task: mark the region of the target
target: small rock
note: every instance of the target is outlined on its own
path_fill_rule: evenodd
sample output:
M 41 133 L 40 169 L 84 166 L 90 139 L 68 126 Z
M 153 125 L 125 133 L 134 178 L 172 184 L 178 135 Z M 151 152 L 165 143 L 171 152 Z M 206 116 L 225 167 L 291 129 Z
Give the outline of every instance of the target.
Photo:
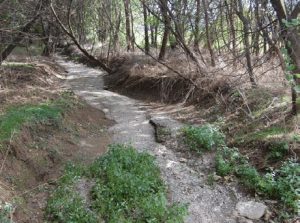
M 267 206 L 262 203 L 251 201 L 247 201 L 249 202 L 238 202 L 236 206 L 236 208 L 238 212 L 241 216 L 246 217 L 250 219 L 257 220 L 261 218 L 265 213 L 267 208 Z
M 179 162 L 180 161 L 182 163 L 187 163 L 187 159 L 184 158 L 180 158 Z
M 218 180 L 222 179 L 222 177 L 217 175 L 214 175 L 213 177 L 214 181 L 220 181 Z

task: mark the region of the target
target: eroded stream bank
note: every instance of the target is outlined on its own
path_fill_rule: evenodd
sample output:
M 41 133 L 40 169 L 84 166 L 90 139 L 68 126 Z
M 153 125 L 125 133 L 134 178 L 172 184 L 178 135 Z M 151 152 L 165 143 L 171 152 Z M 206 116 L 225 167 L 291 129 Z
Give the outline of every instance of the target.
M 110 91 L 104 90 L 103 72 L 95 69 L 89 68 L 81 64 L 76 64 L 72 62 L 68 62 L 61 58 L 56 61 L 68 71 L 67 80 L 67 84 L 76 94 L 84 99 L 91 105 L 105 112 L 108 118 L 113 120 L 117 123 L 109 129 L 114 143 L 121 143 L 130 144 L 135 147 L 138 151 L 145 151 L 155 156 L 157 163 L 161 170 L 164 180 L 168 186 L 171 202 L 179 202 L 189 204 L 188 209 L 189 213 L 185 222 L 199 222 L 212 223 L 237 222 L 237 218 L 235 209 L 238 201 L 247 199 L 236 192 L 234 187 L 220 185 L 210 186 L 206 184 L 206 174 L 200 171 L 196 171 L 188 165 L 181 153 L 172 150 L 163 145 L 156 142 L 153 128 L 149 123 L 148 112 L 154 117 L 156 114 L 141 107 L 139 102 L 129 98 Z M 198 165 L 202 165 L 203 169 L 212 161 L 213 157 L 205 157 L 196 161 Z M 172 119 L 165 117 L 173 123 Z

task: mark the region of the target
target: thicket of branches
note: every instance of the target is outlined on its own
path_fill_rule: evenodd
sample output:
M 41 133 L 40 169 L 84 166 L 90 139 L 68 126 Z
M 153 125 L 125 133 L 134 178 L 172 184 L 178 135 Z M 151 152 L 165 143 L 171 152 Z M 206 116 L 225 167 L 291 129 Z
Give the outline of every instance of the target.
M 56 48 L 71 43 L 75 44 L 82 53 L 90 60 L 94 61 L 102 68 L 108 72 L 112 69 L 109 65 L 110 58 L 122 52 L 143 52 L 163 63 L 167 58 L 167 53 L 173 50 L 181 49 L 196 68 L 197 76 L 213 75 L 208 71 L 217 66 L 222 71 L 221 62 L 231 66 L 242 65 L 247 73 L 249 82 L 254 88 L 258 85 L 256 75 L 255 68 L 272 58 L 278 58 L 278 64 L 285 73 L 291 85 L 293 114 L 297 114 L 297 94 L 300 89 L 298 85 L 300 74 L 300 37 L 299 33 L 300 21 L 300 2 L 296 0 L 121 0 L 7 0 L 1 0 L 0 5 L 0 63 L 6 59 L 16 46 L 29 44 L 38 42 L 43 45 L 43 55 L 48 56 L 55 52 Z

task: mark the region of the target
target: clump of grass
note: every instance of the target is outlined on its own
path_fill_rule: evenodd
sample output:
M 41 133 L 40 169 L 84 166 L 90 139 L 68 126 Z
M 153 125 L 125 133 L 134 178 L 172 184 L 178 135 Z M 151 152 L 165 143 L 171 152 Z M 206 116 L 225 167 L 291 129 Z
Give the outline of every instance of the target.
M 270 151 L 267 156 L 267 159 L 271 161 L 280 161 L 285 156 L 288 154 L 289 146 L 289 144 L 285 141 L 281 141 L 279 142 L 273 142 L 269 145 Z
M 28 123 L 35 123 L 39 122 L 46 123 L 50 121 L 57 121 L 61 116 L 61 109 L 58 108 L 49 104 L 42 104 L 38 105 L 25 105 L 11 108 L 7 110 L 5 114 L 0 117 L 0 141 L 2 141 L 10 139 L 13 133 L 19 130 L 23 124 Z
M 187 210 L 185 206 L 176 204 L 172 206 L 168 205 L 166 187 L 161 178 L 159 169 L 154 162 L 154 158 L 148 154 L 144 153 L 138 153 L 134 148 L 121 145 L 112 145 L 107 153 L 98 159 L 84 171 L 79 171 L 75 174 L 68 173 L 60 182 L 58 187 L 49 201 L 48 204 L 47 212 L 53 222 L 77 222 L 81 223 L 90 222 L 122 222 L 167 222 L 171 223 L 182 222 Z M 91 206 L 87 207 L 83 200 L 74 189 L 74 183 L 83 176 L 95 182 L 95 184 L 90 192 L 91 198 Z
M 182 222 L 182 207 L 178 206 L 167 207 L 166 188 L 160 176 L 160 171 L 154 162 L 154 158 L 148 154 L 144 153 L 139 153 L 134 149 L 129 147 L 125 147 L 121 145 L 114 145 L 106 155 L 98 159 L 91 167 L 91 175 L 98 180 L 92 191 L 92 195 L 94 200 L 93 207 L 107 222 L 124 222 L 125 219 L 128 222 Z
M 24 124 L 34 124 L 38 123 L 47 124 L 53 124 L 58 123 L 61 118 L 64 111 L 71 108 L 74 103 L 74 99 L 72 99 L 70 95 L 65 93 L 60 97 L 53 101 L 45 103 L 33 105 L 31 104 L 16 106 L 9 108 L 4 114 L 0 116 L 0 142 L 2 141 L 9 140 L 16 131 L 17 133 Z
M 12 211 L 13 213 L 13 207 L 10 203 L 6 203 L 6 202 L 2 204 L 1 203 L 0 210 L 0 222 L 3 223 L 13 223 L 12 219 L 10 218 L 11 216 Z
M 98 216 L 93 212 L 88 209 L 87 205 L 84 200 L 76 190 L 74 186 L 84 175 L 85 169 L 82 167 L 69 164 L 66 169 L 65 173 L 58 183 L 58 186 L 50 197 L 47 204 L 46 212 L 50 221 L 55 222 L 65 222 L 88 223 L 94 223 L 101 222 Z
M 238 167 L 240 165 L 247 163 L 246 159 L 243 157 L 242 157 L 237 148 L 232 148 L 224 147 L 220 149 L 218 149 L 216 156 L 216 171 L 218 175 L 223 176 L 230 175 L 236 172 L 236 167 Z
M 189 126 L 184 128 L 183 129 L 184 140 L 187 145 L 188 145 L 190 149 L 198 152 L 211 150 L 225 144 L 225 138 L 224 134 L 220 132 L 219 128 L 215 126 L 210 124 L 207 124 L 200 127 Z
M 296 142 L 300 142 L 300 134 L 293 134 L 291 138 L 292 140 L 292 141 Z
M 273 199 L 277 199 L 281 201 L 285 211 L 292 213 L 298 213 L 300 206 L 300 194 L 299 190 L 300 186 L 300 166 L 298 162 L 294 160 L 290 160 L 283 163 L 282 167 L 275 171 L 273 171 L 264 175 L 259 174 L 257 170 L 252 166 L 249 163 L 245 157 L 244 157 L 235 149 L 225 147 L 218 150 L 216 158 L 216 170 L 218 175 L 222 176 L 231 175 L 235 175 L 244 186 L 255 191 L 263 196 Z
M 279 170 L 274 171 L 266 176 L 265 178 L 269 184 L 274 184 L 274 189 L 268 190 L 268 193 L 272 196 L 279 198 L 283 203 L 286 207 L 290 208 L 294 212 L 299 214 L 300 210 L 300 190 L 299 192 L 300 184 L 300 167 L 299 162 L 296 162 L 296 160 L 287 160 L 282 166 Z

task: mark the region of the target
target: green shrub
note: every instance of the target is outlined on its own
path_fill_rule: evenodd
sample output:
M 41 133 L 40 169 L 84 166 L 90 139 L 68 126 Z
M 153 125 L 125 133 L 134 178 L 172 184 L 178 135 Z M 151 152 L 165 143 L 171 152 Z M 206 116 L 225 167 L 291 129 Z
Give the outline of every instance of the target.
M 216 171 L 218 175 L 223 176 L 234 174 L 236 171 L 236 167 L 242 164 L 248 163 L 247 162 L 247 160 L 243 157 L 242 157 L 237 148 L 233 148 L 223 147 L 224 148 L 219 148 L 216 155 Z
M 47 204 L 46 212 L 50 221 L 55 222 L 61 222 L 61 223 L 65 222 L 88 223 L 95 223 L 100 222 L 98 217 L 86 207 L 85 201 L 83 199 L 73 186 L 84 176 L 83 170 L 79 167 L 73 165 L 69 165 L 66 170 L 64 176 L 59 180 L 58 185 L 54 192 L 50 197 Z
M 30 122 L 31 123 L 41 122 L 46 123 L 50 121 L 57 121 L 61 116 L 61 109 L 47 104 L 41 104 L 39 105 L 25 105 L 11 108 L 7 110 L 5 114 L 0 117 L 0 141 L 7 140 L 11 137 L 14 132 L 19 130 L 23 124 Z
M 300 167 L 299 163 L 293 160 L 289 160 L 284 163 L 281 168 L 273 173 L 275 181 L 274 185 L 276 193 L 272 194 L 278 197 L 283 203 L 285 205 L 296 213 L 300 211 Z
M 289 146 L 289 144 L 287 142 L 284 141 L 280 142 L 274 142 L 269 145 L 270 151 L 267 157 L 269 161 L 277 161 L 281 160 L 284 156 L 288 154 Z
M 208 151 L 225 144 L 225 137 L 216 126 L 209 124 L 207 124 L 200 127 L 189 126 L 184 128 L 183 130 L 183 134 L 185 138 L 185 142 L 189 147 L 192 151 L 193 150 L 200 152 L 204 150 L 204 151 Z
M 256 169 L 248 164 L 244 164 L 237 167 L 236 172 L 236 174 L 239 178 L 242 184 L 243 184 L 247 187 L 255 190 L 260 182 L 261 177 L 260 176 Z
M 234 174 L 238 177 L 239 181 L 243 184 L 248 188 L 254 190 L 261 195 L 269 198 L 276 199 L 280 200 L 284 207 L 284 209 L 292 213 L 296 213 L 300 211 L 300 166 L 298 162 L 290 160 L 284 163 L 280 169 L 264 175 L 260 175 L 257 170 L 248 163 L 247 159 L 240 154 L 237 149 L 233 149 L 225 147 L 218 150 L 216 157 L 216 171 L 218 175 L 223 176 Z
M 13 211 L 13 206 L 9 203 L 4 203 L 1 205 L 0 212 L 0 222 L 3 223 L 13 223 L 12 219 L 10 219 L 11 214 Z
M 184 207 L 175 205 L 170 208 L 167 203 L 166 188 L 160 176 L 160 172 L 153 159 L 155 158 L 145 153 L 139 153 L 134 149 L 130 147 L 125 147 L 121 145 L 113 145 L 107 154 L 99 158 L 92 166 L 90 170 L 93 178 L 97 179 L 96 184 L 92 190 L 93 204 L 93 209 L 97 211 L 107 222 L 182 222 L 185 211 Z
M 149 222 L 158 223 L 162 222 L 171 223 L 181 223 L 187 212 L 186 206 L 180 205 L 168 206 L 166 187 L 161 178 L 159 168 L 155 165 L 153 157 L 145 153 L 139 153 L 133 148 L 120 145 L 113 145 L 105 155 L 97 159 L 93 164 L 83 170 L 72 165 L 60 181 L 58 187 L 48 201 L 47 212 L 50 221 L 55 222 L 73 222 L 80 223 L 109 222 L 113 223 L 130 222 Z M 90 192 L 91 198 L 89 208 L 74 188 L 74 184 L 83 177 L 95 183 Z

